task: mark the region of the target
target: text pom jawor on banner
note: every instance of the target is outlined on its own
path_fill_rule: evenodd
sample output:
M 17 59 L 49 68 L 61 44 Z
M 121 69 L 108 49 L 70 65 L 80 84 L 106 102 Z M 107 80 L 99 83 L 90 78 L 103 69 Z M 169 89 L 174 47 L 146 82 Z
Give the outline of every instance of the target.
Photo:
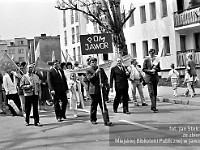
M 95 54 L 104 54 L 111 53 L 113 52 L 112 43 L 112 37 L 110 33 L 105 33 L 101 34 L 92 34 L 84 35 L 80 35 L 80 39 L 81 45 L 82 55 Z

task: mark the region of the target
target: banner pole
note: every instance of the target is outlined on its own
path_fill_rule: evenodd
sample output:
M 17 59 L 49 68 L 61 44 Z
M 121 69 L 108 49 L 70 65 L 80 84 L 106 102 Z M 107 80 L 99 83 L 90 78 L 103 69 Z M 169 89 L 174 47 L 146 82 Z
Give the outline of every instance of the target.
M 102 105 L 103 109 L 102 112 L 106 111 L 105 110 L 104 105 L 103 94 L 101 84 L 102 84 L 101 81 L 101 72 L 99 72 L 99 77 L 100 91 L 102 101 Z M 97 57 L 98 67 L 100 70 L 99 65 L 99 55 L 97 53 Z

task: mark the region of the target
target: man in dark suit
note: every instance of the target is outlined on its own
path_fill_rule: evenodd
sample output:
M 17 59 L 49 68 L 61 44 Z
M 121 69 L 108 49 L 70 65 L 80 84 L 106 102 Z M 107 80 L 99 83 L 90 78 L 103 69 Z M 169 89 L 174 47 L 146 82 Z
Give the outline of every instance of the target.
M 66 119 L 65 112 L 66 112 L 67 100 L 67 94 L 68 88 L 66 78 L 64 74 L 63 70 L 60 69 L 60 62 L 57 60 L 56 60 L 53 65 L 53 66 L 49 72 L 48 71 L 47 79 L 50 90 L 52 95 L 53 95 L 54 101 L 54 106 L 55 110 L 56 118 L 58 121 L 58 122 L 63 121 L 60 119 Z M 62 102 L 62 109 L 59 103 Z
M 156 107 L 157 91 L 157 85 L 159 81 L 159 78 L 158 73 L 160 70 L 160 62 L 159 62 L 157 57 L 156 59 L 155 53 L 155 49 L 150 49 L 149 52 L 150 57 L 145 58 L 144 62 L 143 63 L 143 72 L 145 72 L 145 82 L 147 83 L 149 95 L 151 100 L 151 110 L 154 110 L 152 111 L 156 112 L 159 110 Z
M 112 124 L 109 120 L 108 110 L 105 103 L 105 87 L 108 83 L 108 79 L 103 68 L 98 68 L 97 63 L 97 59 L 92 57 L 91 59 L 90 57 L 90 65 L 87 69 L 86 74 L 86 78 L 85 76 L 84 82 L 89 83 L 88 92 L 91 98 L 91 106 L 90 119 L 92 124 L 97 124 L 97 118 L 96 116 L 98 103 L 101 109 L 104 121 L 104 125 L 109 126 Z M 103 109 L 102 102 L 102 98 L 103 96 L 103 100 L 104 110 Z M 102 94 L 104 95 L 101 95 L 101 87 L 102 89 Z M 101 83 L 100 81 L 101 79 Z
M 113 92 L 113 80 L 115 80 L 115 86 L 116 96 L 114 100 L 113 106 L 113 110 L 116 114 L 117 112 L 118 106 L 120 102 L 122 96 L 123 106 L 123 113 L 127 114 L 131 114 L 130 113 L 128 109 L 128 102 L 129 98 L 128 91 L 128 79 L 130 76 L 129 72 L 127 70 L 122 64 L 122 61 L 119 57 L 117 60 L 117 65 L 111 68 L 110 81 L 110 91 Z

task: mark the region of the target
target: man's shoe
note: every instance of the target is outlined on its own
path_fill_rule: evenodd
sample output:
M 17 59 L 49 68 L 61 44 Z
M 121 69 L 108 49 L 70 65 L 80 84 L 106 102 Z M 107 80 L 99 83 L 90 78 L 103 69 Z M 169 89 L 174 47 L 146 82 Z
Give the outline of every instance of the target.
M 3 111 L 1 112 L 0 113 L 1 114 L 5 114 L 7 113 Z
M 128 111 L 124 111 L 123 113 L 128 114 L 132 114 Z
M 158 111 L 158 109 L 151 109 L 155 112 L 153 113 L 157 113 Z
M 108 122 L 103 124 L 106 126 L 111 126 L 112 124 L 112 122 Z
M 63 121 L 59 118 L 56 120 L 59 122 Z
M 133 104 L 136 106 L 141 106 L 136 102 Z
M 33 125 L 38 126 L 43 126 L 39 123 L 36 123 Z
M 64 119 L 67 119 L 66 116 L 61 117 Z
M 99 124 L 95 121 L 90 122 L 94 125 Z
M 25 125 L 27 126 L 31 125 L 30 124 L 26 122 Z
M 148 104 L 144 103 L 142 103 L 142 106 L 148 106 Z

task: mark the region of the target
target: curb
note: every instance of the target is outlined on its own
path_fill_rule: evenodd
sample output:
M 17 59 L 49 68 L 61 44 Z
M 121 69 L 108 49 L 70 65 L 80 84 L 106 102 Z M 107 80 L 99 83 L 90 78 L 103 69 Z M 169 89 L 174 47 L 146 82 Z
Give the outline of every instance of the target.
M 162 102 L 177 104 L 188 105 L 194 105 L 192 106 L 196 105 L 194 106 L 200 106 L 200 102 L 198 102 L 190 100 L 185 100 L 175 99 L 163 98 L 159 98 L 161 103 Z

